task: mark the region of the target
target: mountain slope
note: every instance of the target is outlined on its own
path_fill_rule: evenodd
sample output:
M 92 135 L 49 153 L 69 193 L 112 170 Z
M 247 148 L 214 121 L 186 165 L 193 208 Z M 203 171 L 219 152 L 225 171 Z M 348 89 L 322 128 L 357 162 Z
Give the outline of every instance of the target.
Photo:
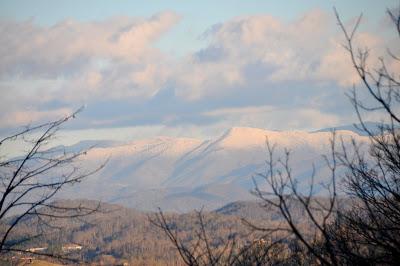
M 207 140 L 161 137 L 153 139 L 136 141 L 125 144 L 95 148 L 88 153 L 85 163 L 88 167 L 93 167 L 106 158 L 111 158 L 103 171 L 85 181 L 81 185 L 67 191 L 69 197 L 86 197 L 121 204 L 139 209 L 150 210 L 161 207 L 167 210 L 182 211 L 204 207 L 210 209 L 216 208 L 233 201 L 255 199 L 248 191 L 254 187 L 252 178 L 255 177 L 261 185 L 265 183 L 256 174 L 265 172 L 266 146 L 266 138 L 272 144 L 276 144 L 276 156 L 282 155 L 284 147 L 291 151 L 290 161 L 294 176 L 299 180 L 301 186 L 307 187 L 313 163 L 317 171 L 316 182 L 323 180 L 329 173 L 321 155 L 329 152 L 330 140 L 332 136 L 330 132 L 272 131 L 253 128 L 241 128 L 237 127 L 229 130 L 224 134 L 214 140 Z M 367 138 L 350 131 L 339 131 L 336 133 L 346 141 L 354 138 L 359 141 L 363 141 Z

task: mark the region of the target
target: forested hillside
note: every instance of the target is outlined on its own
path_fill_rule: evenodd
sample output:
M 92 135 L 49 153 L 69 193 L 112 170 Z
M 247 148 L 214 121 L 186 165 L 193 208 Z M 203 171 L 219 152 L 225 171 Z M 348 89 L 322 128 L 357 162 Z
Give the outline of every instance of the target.
M 162 230 L 150 222 L 155 213 L 145 213 L 117 205 L 101 204 L 101 211 L 82 219 L 58 221 L 52 224 L 53 228 L 47 227 L 44 234 L 21 244 L 23 248 L 47 247 L 53 251 L 57 251 L 62 255 L 69 258 L 82 260 L 89 264 L 116 264 L 126 262 L 136 265 L 181 265 L 182 261 L 175 248 Z M 253 213 L 259 213 L 250 220 L 265 223 L 273 223 L 275 219 L 273 215 L 260 213 L 259 203 L 254 202 L 233 203 L 238 208 L 232 209 L 232 204 L 213 212 L 204 212 L 205 229 L 209 234 L 214 248 L 224 246 L 228 239 L 237 239 L 237 245 L 243 246 L 261 238 L 260 234 L 252 234 L 250 228 L 244 224 L 241 218 L 242 214 Z M 184 214 L 169 213 L 165 214 L 172 228 L 176 229 L 181 239 L 186 243 L 196 240 L 198 227 L 198 213 L 192 212 Z M 15 241 L 19 239 L 40 234 L 42 228 L 35 227 L 35 219 L 26 219 L 17 229 L 10 241 Z M 60 252 L 63 246 L 71 244 L 81 245 L 83 249 L 67 252 Z M 80 202 L 86 206 L 96 206 L 98 202 L 83 200 Z M 76 205 L 77 201 L 62 201 L 63 206 Z M 12 218 L 7 221 L 12 223 Z

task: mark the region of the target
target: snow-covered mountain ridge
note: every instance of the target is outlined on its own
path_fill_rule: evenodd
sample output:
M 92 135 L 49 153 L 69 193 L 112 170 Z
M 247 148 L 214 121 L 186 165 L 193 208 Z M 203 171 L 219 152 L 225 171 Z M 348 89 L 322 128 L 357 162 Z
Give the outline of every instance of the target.
M 160 137 L 135 141 L 118 145 L 102 146 L 89 151 L 85 161 L 87 166 L 94 166 L 106 158 L 110 158 L 104 170 L 95 176 L 91 177 L 69 193 L 77 196 L 83 194 L 90 198 L 120 203 L 125 205 L 142 209 L 153 209 L 160 206 L 166 209 L 182 211 L 203 206 L 210 208 L 216 208 L 230 201 L 252 199 L 249 191 L 253 186 L 252 177 L 265 171 L 266 147 L 266 139 L 277 147 L 277 156 L 285 148 L 292 150 L 291 165 L 293 172 L 299 180 L 306 182 L 309 177 L 312 163 L 316 166 L 319 174 L 316 178 L 323 178 L 327 171 L 321 155 L 329 152 L 329 144 L 333 134 L 329 132 L 280 131 L 273 131 L 254 128 L 236 127 L 227 131 L 219 137 L 212 140 L 202 140 L 185 138 Z M 336 131 L 337 136 L 347 140 L 353 138 L 360 142 L 368 139 L 351 131 Z

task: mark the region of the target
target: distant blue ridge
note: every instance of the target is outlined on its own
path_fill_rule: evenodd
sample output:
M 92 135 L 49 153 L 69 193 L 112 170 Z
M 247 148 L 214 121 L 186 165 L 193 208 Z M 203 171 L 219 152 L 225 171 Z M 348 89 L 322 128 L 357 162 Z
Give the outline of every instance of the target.
M 351 131 L 361 136 L 366 136 L 369 134 L 363 130 L 361 124 L 349 124 L 351 125 L 346 125 L 326 128 L 314 131 L 312 131 L 312 133 L 321 132 L 331 132 L 334 130 L 346 130 Z M 371 132 L 375 135 L 381 133 L 380 126 L 382 126 L 382 123 L 372 122 L 364 122 L 365 127 Z M 385 126 L 388 124 L 384 124 Z

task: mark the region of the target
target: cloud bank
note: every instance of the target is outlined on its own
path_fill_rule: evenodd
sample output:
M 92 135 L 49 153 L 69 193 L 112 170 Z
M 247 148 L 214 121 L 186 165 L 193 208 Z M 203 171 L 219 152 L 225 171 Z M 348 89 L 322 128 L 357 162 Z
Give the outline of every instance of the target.
M 181 16 L 173 12 L 162 12 L 148 18 L 116 17 L 102 21 L 88 22 L 66 20 L 52 26 L 38 26 L 34 20 L 22 22 L 0 20 L 0 92 L 3 96 L 0 107 L 0 128 L 5 129 L 58 116 L 84 104 L 89 105 L 77 127 L 84 128 L 157 125 L 181 127 L 214 127 L 243 126 L 266 127 L 277 129 L 308 129 L 338 124 L 346 121 L 352 111 L 344 96 L 345 89 L 358 82 L 357 76 L 351 66 L 348 55 L 341 45 L 343 39 L 333 16 L 320 10 L 313 10 L 292 21 L 283 21 L 268 14 L 238 17 L 207 28 L 202 36 L 208 43 L 204 48 L 181 57 L 175 57 L 159 48 L 158 43 L 180 22 Z M 372 65 L 376 57 L 385 51 L 385 39 L 375 33 L 363 31 L 357 35 L 357 43 L 371 49 Z

